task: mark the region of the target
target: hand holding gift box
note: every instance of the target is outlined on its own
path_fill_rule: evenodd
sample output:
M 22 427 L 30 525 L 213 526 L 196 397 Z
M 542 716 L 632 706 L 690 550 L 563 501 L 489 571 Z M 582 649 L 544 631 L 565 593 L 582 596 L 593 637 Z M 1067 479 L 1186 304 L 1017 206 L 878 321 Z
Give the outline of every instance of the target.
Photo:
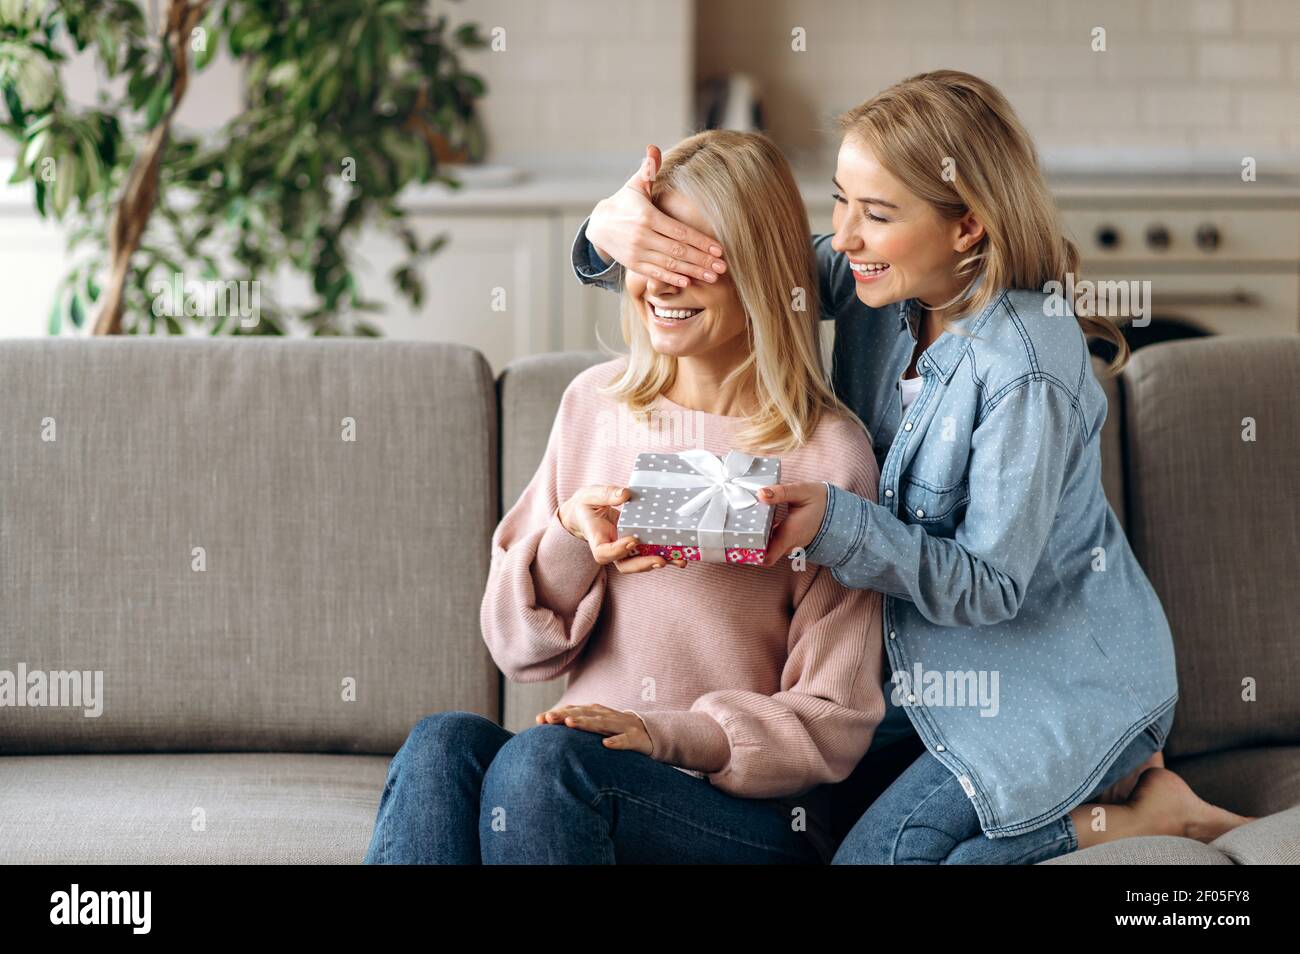
M 633 495 L 623 506 L 618 523 L 618 535 L 636 534 L 639 540 L 638 553 L 705 562 L 762 564 L 772 527 L 774 506 L 757 500 L 758 488 L 780 483 L 780 459 L 730 450 L 725 459 L 700 448 L 674 453 L 638 453 L 628 485 Z

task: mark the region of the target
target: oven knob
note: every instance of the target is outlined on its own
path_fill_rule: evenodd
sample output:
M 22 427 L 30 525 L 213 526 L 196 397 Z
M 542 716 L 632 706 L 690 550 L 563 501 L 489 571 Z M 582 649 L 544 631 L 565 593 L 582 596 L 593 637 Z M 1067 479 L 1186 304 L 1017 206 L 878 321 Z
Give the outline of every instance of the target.
M 1153 225 L 1148 227 L 1146 234 L 1146 240 L 1147 244 L 1151 249 L 1161 251 L 1167 250 L 1170 245 L 1171 239 L 1169 231 L 1164 225 Z
M 1103 249 L 1113 249 L 1118 247 L 1120 243 L 1120 235 L 1118 229 L 1111 225 L 1104 224 L 1099 226 L 1096 232 L 1095 239 L 1096 243 Z
M 1195 234 L 1196 245 L 1201 249 L 1208 252 L 1216 250 L 1221 243 L 1221 235 L 1216 225 L 1209 223 L 1205 223 L 1198 227 Z

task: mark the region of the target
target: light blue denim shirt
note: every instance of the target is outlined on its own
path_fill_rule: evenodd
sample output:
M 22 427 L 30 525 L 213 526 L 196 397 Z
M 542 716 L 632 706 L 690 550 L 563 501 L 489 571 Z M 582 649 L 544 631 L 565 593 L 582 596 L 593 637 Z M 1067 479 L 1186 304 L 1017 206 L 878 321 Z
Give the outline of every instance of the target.
M 1080 328 L 1064 303 L 1036 290 L 1007 290 L 936 340 L 916 361 L 923 389 L 904 415 L 898 383 L 915 349 L 918 314 L 913 301 L 877 310 L 860 303 L 847 261 L 824 234 L 813 239 L 819 269 L 822 317 L 837 322 L 833 370 L 836 391 L 869 427 L 881 471 L 879 503 L 829 485 L 827 515 L 805 554 L 809 562 L 830 567 L 842 585 L 882 592 L 886 648 L 900 704 L 930 752 L 958 777 L 988 837 L 1019 835 L 1052 822 L 1083 801 L 1127 744 L 1177 703 L 1177 684 L 1171 632 L 1159 601 L 1133 553 L 1102 488 L 1099 436 L 1108 408 Z M 580 280 L 615 290 L 622 284 L 621 265 L 604 266 L 585 237 L 585 221 L 573 245 L 573 265 Z

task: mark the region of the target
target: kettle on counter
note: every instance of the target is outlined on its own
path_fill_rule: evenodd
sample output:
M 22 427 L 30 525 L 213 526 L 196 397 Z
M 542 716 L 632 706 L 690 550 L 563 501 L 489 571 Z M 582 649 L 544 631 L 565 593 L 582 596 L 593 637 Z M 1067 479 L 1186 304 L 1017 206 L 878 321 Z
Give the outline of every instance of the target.
M 763 117 L 757 82 L 751 75 L 744 73 L 735 73 L 724 77 L 707 80 L 700 84 L 697 102 L 697 129 L 726 129 L 748 132 L 757 132 L 763 129 Z

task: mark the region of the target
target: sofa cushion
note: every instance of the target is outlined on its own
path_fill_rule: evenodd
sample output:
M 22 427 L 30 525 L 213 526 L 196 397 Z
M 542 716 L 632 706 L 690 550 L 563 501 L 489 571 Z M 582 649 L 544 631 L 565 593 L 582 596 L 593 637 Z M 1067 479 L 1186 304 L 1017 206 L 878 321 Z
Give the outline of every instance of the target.
M 1300 806 L 1281 812 L 1272 814 L 1232 830 L 1214 841 L 1211 846 L 1238 864 L 1300 865 Z
M 143 751 L 321 751 L 392 753 L 422 715 L 457 708 L 497 716 L 498 676 L 481 638 L 477 619 L 496 516 L 496 412 L 491 371 L 478 351 L 444 344 L 326 339 L 88 339 L 9 340 L 0 344 L 0 379 L 3 383 L 0 560 L 5 585 L 0 607 L 0 669 L 103 671 L 103 714 L 88 719 L 81 708 L 5 708 L 0 719 L 0 750 L 9 753 Z M 355 441 L 345 440 L 345 422 L 355 422 Z
M 1094 846 L 1050 859 L 1039 864 L 1058 865 L 1230 865 L 1235 862 L 1218 848 L 1191 839 L 1171 836 L 1146 836 L 1123 839 Z
M 383 756 L 265 753 L 217 754 L 0 756 L 0 864 L 201 864 L 358 864 L 365 856 L 390 760 Z
M 1243 824 L 1207 844 L 1190 839 L 1170 836 L 1153 836 L 1125 839 L 1098 845 L 1045 861 L 1040 864 L 1109 865 L 1117 864 L 1145 865 L 1300 864 L 1300 806 Z
M 1137 351 L 1123 376 L 1129 531 L 1135 552 L 1164 605 L 1175 639 L 1180 697 L 1166 752 L 1173 757 L 1246 746 L 1300 744 L 1300 587 L 1300 508 L 1296 504 L 1300 471 L 1300 337 L 1256 338 L 1218 336 L 1150 346 Z M 1242 440 L 1252 421 L 1255 440 Z M 1253 686 L 1254 699 L 1246 702 L 1246 686 Z

